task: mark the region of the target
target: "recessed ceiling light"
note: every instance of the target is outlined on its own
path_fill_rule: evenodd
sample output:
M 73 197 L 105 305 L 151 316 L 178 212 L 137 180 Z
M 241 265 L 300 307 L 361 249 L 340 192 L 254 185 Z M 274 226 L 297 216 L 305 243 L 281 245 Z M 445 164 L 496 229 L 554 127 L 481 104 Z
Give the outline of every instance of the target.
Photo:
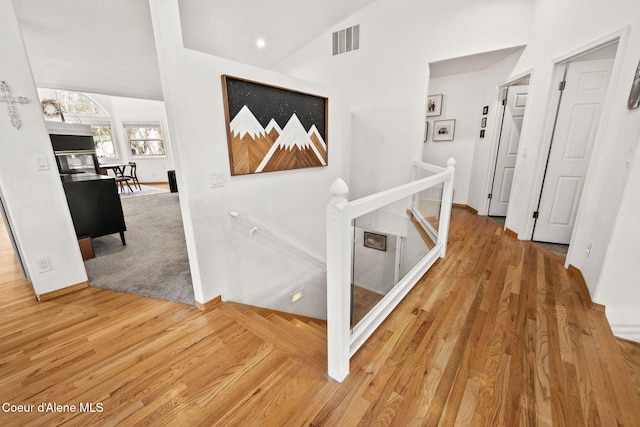
M 266 46 L 266 42 L 265 39 L 261 38 L 258 38 L 256 42 L 257 47 L 262 48 Z

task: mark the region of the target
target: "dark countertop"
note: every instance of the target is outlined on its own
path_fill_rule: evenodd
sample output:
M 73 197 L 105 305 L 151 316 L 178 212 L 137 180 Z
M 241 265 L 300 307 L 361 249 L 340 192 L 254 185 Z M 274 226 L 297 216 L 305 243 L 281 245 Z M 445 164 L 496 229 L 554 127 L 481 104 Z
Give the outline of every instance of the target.
M 90 181 L 105 180 L 110 179 L 108 180 L 113 180 L 115 178 L 103 175 L 96 174 L 78 173 L 80 174 L 60 174 L 63 183 L 73 182 Z

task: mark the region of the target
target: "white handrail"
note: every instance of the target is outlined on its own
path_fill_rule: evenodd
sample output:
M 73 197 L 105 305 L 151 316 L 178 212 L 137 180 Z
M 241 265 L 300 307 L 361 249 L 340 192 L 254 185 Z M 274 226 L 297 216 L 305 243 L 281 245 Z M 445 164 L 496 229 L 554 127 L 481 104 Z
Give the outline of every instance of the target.
M 416 167 L 428 170 L 437 174 L 350 202 L 347 200 L 348 188 L 344 181 L 337 179 L 331 186 L 332 199 L 327 208 L 327 315 L 328 337 L 328 375 L 340 382 L 349 374 L 349 359 L 371 335 L 424 274 L 439 258 L 445 257 L 453 193 L 453 184 L 455 160 L 452 158 L 447 161 L 447 168 L 441 168 L 421 162 L 414 163 Z M 352 246 L 353 242 L 352 221 L 356 218 L 440 184 L 444 183 L 437 240 L 435 247 L 421 260 L 412 269 L 354 328 L 350 331 L 350 291 L 353 256 Z
M 446 171 L 446 168 L 430 164 L 423 162 L 418 161 L 414 161 L 414 165 L 418 168 L 423 169 L 429 171 L 433 173 L 441 173 Z
M 266 227 L 261 225 L 251 218 L 241 216 L 238 212 L 233 211 L 229 213 L 231 217 L 246 229 L 249 236 L 255 238 L 260 236 L 264 237 L 266 241 L 277 246 L 304 261 L 315 268 L 323 270 L 326 268 L 326 263 L 322 260 L 306 251 L 279 234 L 270 230 Z

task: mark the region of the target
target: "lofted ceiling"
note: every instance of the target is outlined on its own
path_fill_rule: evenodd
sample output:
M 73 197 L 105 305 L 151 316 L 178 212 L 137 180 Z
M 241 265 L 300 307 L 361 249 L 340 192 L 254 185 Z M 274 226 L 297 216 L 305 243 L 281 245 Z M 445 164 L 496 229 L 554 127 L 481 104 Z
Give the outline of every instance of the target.
M 106 94 L 155 99 L 162 99 L 162 93 L 151 18 L 148 0 L 13 0 L 36 83 L 40 87 L 58 88 Z M 321 2 L 306 0 L 272 0 L 268 2 L 256 0 L 179 0 L 185 47 L 248 64 L 268 68 L 375 0 L 325 0 Z M 262 37 L 267 45 L 258 49 L 255 41 Z
M 185 47 L 241 62 L 265 68 L 269 68 L 345 19 L 376 0 L 325 0 L 321 1 L 305 0 L 271 0 L 267 1 L 247 0 L 242 1 L 216 0 L 179 0 L 184 43 Z M 267 43 L 264 48 L 257 47 L 256 42 L 260 37 Z M 327 50 L 331 46 L 328 39 Z
M 464 56 L 438 61 L 431 62 L 429 65 L 430 69 L 430 78 L 436 78 L 454 75 L 481 71 L 497 63 L 511 55 L 524 50 L 524 46 L 513 47 Z

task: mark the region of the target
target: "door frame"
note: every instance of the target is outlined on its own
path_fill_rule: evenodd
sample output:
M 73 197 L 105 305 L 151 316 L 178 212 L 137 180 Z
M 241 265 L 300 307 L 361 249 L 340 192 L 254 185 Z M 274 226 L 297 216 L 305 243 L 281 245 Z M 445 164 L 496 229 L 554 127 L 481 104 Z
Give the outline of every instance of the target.
M 552 60 L 553 68 L 546 105 L 546 113 L 544 119 L 544 128 L 535 169 L 534 182 L 530 197 L 525 229 L 521 238 L 525 240 L 531 240 L 534 231 L 535 221 L 533 214 L 537 208 L 544 181 L 549 151 L 552 140 L 561 92 L 558 87 L 564 75 L 564 65 L 580 57 L 613 43 L 619 43 L 614 58 L 609 85 L 603 104 L 603 108 L 598 127 L 588 171 L 592 169 L 593 162 L 598 158 L 597 153 L 601 149 L 604 137 L 602 129 L 606 129 L 612 113 L 613 100 L 623 65 L 622 57 L 627 45 L 630 27 L 627 26 L 619 30 L 576 48 Z M 583 190 L 565 263 L 565 268 L 570 265 L 575 249 L 573 243 L 584 222 L 583 201 L 591 195 Z M 587 171 L 583 189 L 588 189 L 593 178 Z
M 491 145 L 484 189 L 485 188 L 483 200 L 477 215 L 488 215 L 490 202 L 488 196 L 491 192 L 494 178 L 503 120 L 506 106 L 501 103 L 506 95 L 508 87 L 528 77 L 532 82 L 534 71 L 530 69 L 517 75 L 498 85 L 496 89 L 496 99 L 493 108 L 496 112 L 493 120 Z M 526 118 L 526 113 L 523 119 L 523 128 Z M 516 170 L 518 166 L 518 162 L 516 160 Z

